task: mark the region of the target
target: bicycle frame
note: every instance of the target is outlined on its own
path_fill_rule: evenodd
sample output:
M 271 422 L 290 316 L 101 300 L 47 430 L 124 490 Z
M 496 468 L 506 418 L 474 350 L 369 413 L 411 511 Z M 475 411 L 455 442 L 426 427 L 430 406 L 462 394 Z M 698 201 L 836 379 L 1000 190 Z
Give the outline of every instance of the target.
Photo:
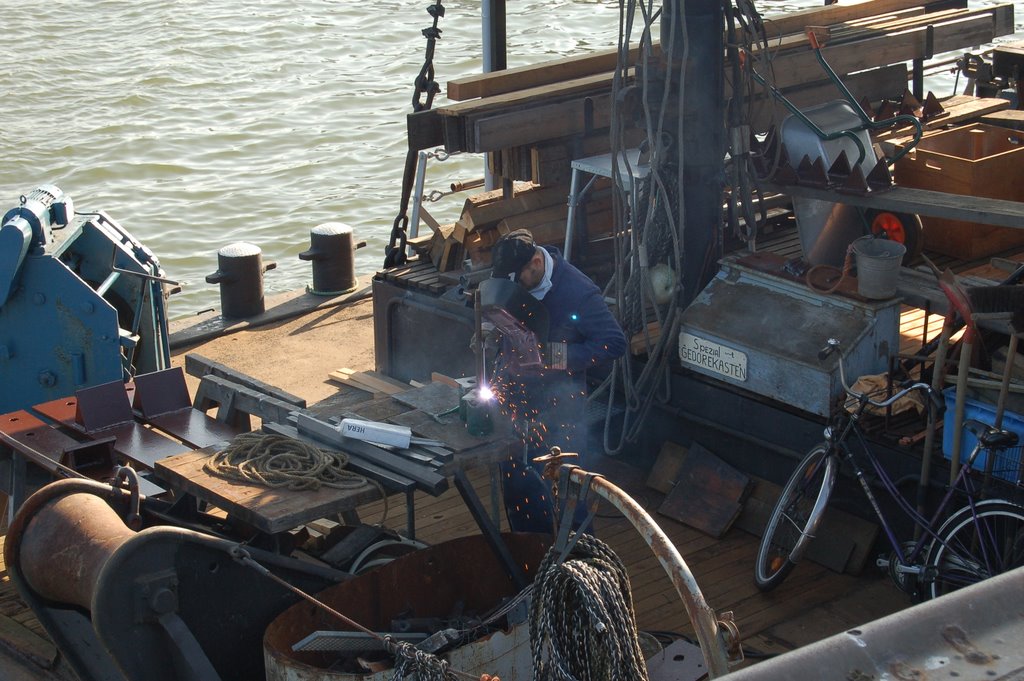
M 866 399 L 861 399 L 855 412 L 845 419 L 846 423 L 841 426 L 838 437 L 833 438 L 832 425 L 826 433 L 831 453 L 850 464 L 890 543 L 899 563 L 897 571 L 917 574 L 921 571 L 914 565 L 929 542 L 939 538 L 936 532 L 954 495 L 960 490 L 966 495 L 973 522 L 977 522 L 975 491 L 969 475 L 973 463 L 982 448 L 980 441 L 974 448 L 940 502 L 930 520 L 921 515 L 899 492 L 895 484 L 882 466 L 857 427 L 857 423 L 868 405 Z M 875 474 L 899 508 L 923 533 L 913 544 L 908 553 L 904 551 L 904 546 L 898 539 L 868 482 L 864 473 L 847 441 L 851 434 L 856 434 L 862 454 L 868 459 Z M 920 481 L 919 484 L 927 485 L 929 481 Z

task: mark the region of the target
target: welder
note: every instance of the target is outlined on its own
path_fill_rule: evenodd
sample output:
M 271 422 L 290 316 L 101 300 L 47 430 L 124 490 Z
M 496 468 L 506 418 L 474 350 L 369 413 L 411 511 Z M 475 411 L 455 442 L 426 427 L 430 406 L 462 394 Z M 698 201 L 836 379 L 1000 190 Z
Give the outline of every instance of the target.
M 524 444 L 522 451 L 500 466 L 506 512 L 512 531 L 551 532 L 554 521 L 549 482 L 542 480 L 537 466 L 528 462 L 534 457 L 548 452 L 552 446 L 559 446 L 563 452 L 576 452 L 581 456 L 577 463 L 587 469 L 588 445 L 586 418 L 586 370 L 624 355 L 627 340 L 597 285 L 585 274 L 564 259 L 556 246 L 538 247 L 529 230 L 519 229 L 502 236 L 492 248 L 492 278 L 507 278 L 517 283 L 542 304 L 548 315 L 546 338 L 539 338 L 542 359 L 538 367 L 517 362 L 506 338 L 497 356 L 491 386 L 499 401 L 501 412 L 511 420 Z M 578 506 L 576 524 L 581 520 L 583 508 Z

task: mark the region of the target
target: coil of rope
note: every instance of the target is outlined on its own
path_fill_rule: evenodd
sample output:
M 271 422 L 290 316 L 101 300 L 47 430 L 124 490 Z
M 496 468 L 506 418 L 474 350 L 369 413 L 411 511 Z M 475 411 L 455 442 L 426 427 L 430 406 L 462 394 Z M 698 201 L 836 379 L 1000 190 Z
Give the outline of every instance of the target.
M 551 548 L 539 567 L 533 586 L 533 598 L 530 609 L 530 635 L 535 681 L 648 681 L 647 668 L 640 647 L 628 576 L 624 564 L 608 546 L 591 535 L 582 534 L 563 563 L 558 548 Z
M 204 466 L 204 470 L 212 474 L 231 479 L 276 488 L 295 490 L 316 490 L 323 486 L 347 490 L 358 489 L 368 485 L 376 486 L 384 499 L 384 516 L 387 517 L 387 497 L 380 484 L 346 468 L 349 458 L 344 452 L 322 450 L 305 442 L 281 435 L 252 432 L 237 435 L 225 448 L 217 452 Z

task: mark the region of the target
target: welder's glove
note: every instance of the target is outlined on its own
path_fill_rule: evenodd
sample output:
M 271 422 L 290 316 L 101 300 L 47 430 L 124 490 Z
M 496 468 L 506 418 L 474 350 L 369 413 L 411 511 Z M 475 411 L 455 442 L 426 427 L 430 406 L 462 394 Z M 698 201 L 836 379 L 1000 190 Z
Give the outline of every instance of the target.
M 544 345 L 543 360 L 546 367 L 553 370 L 567 370 L 567 344 L 564 342 L 549 342 Z

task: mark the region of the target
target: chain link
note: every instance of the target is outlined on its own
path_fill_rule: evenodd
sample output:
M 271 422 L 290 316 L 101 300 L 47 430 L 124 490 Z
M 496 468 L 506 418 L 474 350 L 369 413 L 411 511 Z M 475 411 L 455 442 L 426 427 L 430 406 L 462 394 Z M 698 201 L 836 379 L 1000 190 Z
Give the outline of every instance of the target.
M 427 40 L 424 63 L 414 82 L 414 93 L 412 99 L 413 112 L 420 112 L 431 109 L 434 96 L 440 92 L 440 87 L 436 81 L 433 60 L 436 43 L 440 38 L 442 32 L 437 23 L 446 13 L 441 0 L 436 0 L 435 4 L 428 6 L 427 11 L 433 19 L 432 25 L 422 30 L 422 34 Z M 407 262 L 407 251 L 408 208 L 412 192 L 417 162 L 417 150 L 408 149 L 402 185 L 402 194 L 399 212 L 393 223 L 389 242 L 385 249 L 384 268 L 391 268 L 403 265 Z

